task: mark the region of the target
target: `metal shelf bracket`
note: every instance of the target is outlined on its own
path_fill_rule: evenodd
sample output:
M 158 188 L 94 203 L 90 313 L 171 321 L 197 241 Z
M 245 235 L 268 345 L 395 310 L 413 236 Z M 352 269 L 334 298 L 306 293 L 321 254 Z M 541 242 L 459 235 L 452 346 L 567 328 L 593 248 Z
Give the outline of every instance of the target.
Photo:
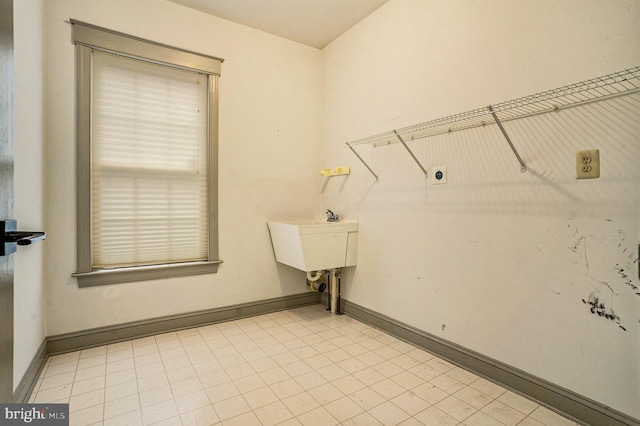
M 423 172 L 424 174 L 425 179 L 427 179 L 428 175 L 427 171 L 426 170 L 419 161 L 396 130 L 393 130 L 393 132 L 413 159 L 418 165 Z
M 520 164 L 520 172 L 525 173 L 527 169 L 524 162 L 517 151 L 510 138 L 499 119 L 496 114 L 492 105 L 488 105 L 488 109 L 495 121 L 508 143 L 510 147 Z
M 349 148 L 354 154 L 362 163 L 375 178 L 377 182 L 378 179 L 378 177 L 376 174 L 371 168 L 365 161 L 357 152 L 351 145 L 352 144 L 347 143 L 347 145 Z

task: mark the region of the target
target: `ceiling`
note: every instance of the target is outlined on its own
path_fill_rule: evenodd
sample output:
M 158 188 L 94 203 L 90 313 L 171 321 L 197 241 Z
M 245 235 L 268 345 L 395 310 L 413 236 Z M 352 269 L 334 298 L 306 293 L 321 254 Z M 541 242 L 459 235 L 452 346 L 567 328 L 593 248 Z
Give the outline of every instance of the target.
M 237 23 L 321 49 L 330 43 L 388 1 L 389 0 L 169 0 L 169 1 Z

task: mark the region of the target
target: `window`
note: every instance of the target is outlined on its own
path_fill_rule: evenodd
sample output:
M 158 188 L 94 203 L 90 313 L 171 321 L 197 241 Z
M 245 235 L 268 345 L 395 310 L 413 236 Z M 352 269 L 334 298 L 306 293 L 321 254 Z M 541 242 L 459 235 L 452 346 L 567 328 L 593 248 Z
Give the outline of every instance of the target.
M 221 60 L 157 44 L 72 20 L 77 53 L 77 263 L 78 272 L 74 274 L 81 287 L 216 272 L 219 263 L 217 249 L 217 86 Z

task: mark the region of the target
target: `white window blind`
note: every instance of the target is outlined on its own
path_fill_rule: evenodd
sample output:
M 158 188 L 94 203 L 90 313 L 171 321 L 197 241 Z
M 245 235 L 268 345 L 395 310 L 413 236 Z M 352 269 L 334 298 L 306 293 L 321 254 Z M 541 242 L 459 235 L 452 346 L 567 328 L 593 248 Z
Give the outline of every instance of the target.
M 91 231 L 92 269 L 202 261 L 208 260 L 208 162 L 207 141 L 208 98 L 207 75 L 101 52 L 93 51 L 91 85 Z

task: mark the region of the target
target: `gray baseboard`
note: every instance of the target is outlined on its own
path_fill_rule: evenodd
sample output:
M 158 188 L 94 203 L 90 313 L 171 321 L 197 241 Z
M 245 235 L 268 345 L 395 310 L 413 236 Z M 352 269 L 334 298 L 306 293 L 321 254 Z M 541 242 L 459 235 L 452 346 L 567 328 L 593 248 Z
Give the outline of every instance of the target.
M 407 342 L 411 343 L 455 364 L 536 401 L 548 408 L 574 419 L 578 423 L 589 425 L 625 426 L 640 426 L 640 421 L 581 395 L 539 378 L 513 367 L 435 336 L 386 316 L 343 299 L 340 306 L 342 312 L 358 320 L 371 325 Z M 321 303 L 327 304 L 326 294 L 322 294 Z
M 46 337 L 42 342 L 21 380 L 14 392 L 14 402 L 21 404 L 27 403 L 34 388 L 40 374 L 45 365 L 47 359 L 46 346 Z
M 109 326 L 53 336 L 47 338 L 46 353 L 52 355 L 153 335 L 168 332 L 232 320 L 319 303 L 320 297 L 318 293 L 309 292 L 299 294 L 201 311 Z

